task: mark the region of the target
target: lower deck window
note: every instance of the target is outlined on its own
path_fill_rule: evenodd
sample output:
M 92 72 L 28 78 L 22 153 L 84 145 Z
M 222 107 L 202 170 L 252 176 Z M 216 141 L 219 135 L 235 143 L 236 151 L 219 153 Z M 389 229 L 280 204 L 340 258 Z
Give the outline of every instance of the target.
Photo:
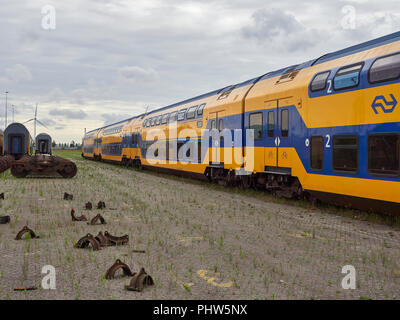
M 390 175 L 400 175 L 399 158 L 399 148 L 400 136 L 396 134 L 373 134 L 368 137 L 368 171 L 373 174 Z
M 311 137 L 311 142 L 310 159 L 310 163 L 311 169 L 316 170 L 322 170 L 323 168 L 323 163 L 324 143 L 324 138 L 321 136 L 313 136 L 315 137 Z
M 358 171 L 358 137 L 354 135 L 344 135 L 340 136 L 333 136 L 333 169 L 339 171 L 351 172 L 354 173 Z

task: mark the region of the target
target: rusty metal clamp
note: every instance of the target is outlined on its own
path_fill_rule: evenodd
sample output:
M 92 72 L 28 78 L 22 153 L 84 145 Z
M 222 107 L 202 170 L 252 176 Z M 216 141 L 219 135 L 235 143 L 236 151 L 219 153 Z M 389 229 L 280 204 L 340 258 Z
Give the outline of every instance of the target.
M 145 287 L 152 285 L 154 285 L 154 282 L 150 275 L 149 275 L 145 272 L 144 268 L 141 268 L 139 272 L 140 273 L 135 273 L 131 281 L 130 280 L 130 284 L 125 286 L 125 289 L 131 291 L 136 291 L 141 292 L 144 288 Z
M 82 214 L 81 216 L 77 217 L 75 215 L 75 211 L 72 207 L 71 213 L 72 221 L 87 221 L 87 220 L 86 216 Z
M 122 262 L 118 259 L 117 259 L 115 263 L 110 267 L 106 273 L 105 278 L 108 279 L 114 279 L 116 271 L 120 269 L 122 269 L 125 276 L 132 276 L 134 275 L 128 265 Z
M 101 249 L 100 243 L 89 233 L 90 234 L 88 234 L 80 239 L 75 245 L 74 247 L 77 248 L 82 248 L 80 249 L 86 248 L 90 245 L 89 244 L 91 245 L 93 250 L 96 251 Z
M 26 233 L 29 233 L 32 240 L 33 239 L 38 238 L 40 237 L 36 235 L 35 232 L 26 226 L 24 226 L 18 233 L 15 238 L 15 240 L 21 240 L 23 235 Z
M 97 215 L 92 219 L 91 220 L 91 221 L 87 223 L 90 225 L 95 225 L 100 223 L 97 223 L 99 220 L 101 225 L 102 224 L 106 224 L 106 222 L 104 218 L 99 214 Z

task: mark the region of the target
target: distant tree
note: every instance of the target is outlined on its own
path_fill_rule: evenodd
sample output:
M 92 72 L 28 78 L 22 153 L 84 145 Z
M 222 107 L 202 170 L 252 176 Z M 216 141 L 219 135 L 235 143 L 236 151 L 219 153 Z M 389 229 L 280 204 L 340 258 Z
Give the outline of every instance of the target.
M 53 139 L 52 146 L 53 148 L 57 146 L 55 145 L 57 145 L 55 141 Z
M 71 144 L 70 142 L 70 147 L 73 148 L 75 147 L 75 142 L 72 140 Z

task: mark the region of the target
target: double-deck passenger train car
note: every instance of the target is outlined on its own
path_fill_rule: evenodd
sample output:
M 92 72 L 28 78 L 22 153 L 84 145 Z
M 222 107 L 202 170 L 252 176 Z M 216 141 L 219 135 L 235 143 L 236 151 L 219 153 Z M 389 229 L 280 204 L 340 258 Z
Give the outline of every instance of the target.
M 82 155 L 86 157 L 198 175 L 223 184 L 239 184 L 245 187 L 263 188 L 285 197 L 299 197 L 306 196 L 337 204 L 388 213 L 395 213 L 400 207 L 400 105 L 400 32 L 321 56 L 307 62 L 264 74 L 251 80 L 229 86 L 165 107 L 161 108 L 109 126 L 88 132 L 83 139 Z M 95 138 L 99 146 L 95 154 Z
M 52 140 L 51 136 L 45 133 L 40 133 L 40 134 L 36 136 L 35 147 L 35 153 L 38 154 L 46 154 L 51 155 L 52 153 Z
M 24 156 L 33 154 L 33 140 L 28 130 L 23 124 L 19 123 L 13 123 L 8 125 L 4 133 L 4 154 L 7 155 L 13 156 L 15 160 L 18 160 Z

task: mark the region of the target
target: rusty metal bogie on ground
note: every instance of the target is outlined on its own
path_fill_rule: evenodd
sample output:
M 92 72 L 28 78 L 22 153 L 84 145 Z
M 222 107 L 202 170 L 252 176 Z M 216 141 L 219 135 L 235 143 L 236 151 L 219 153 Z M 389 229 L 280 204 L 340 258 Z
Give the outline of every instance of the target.
M 21 159 L 14 161 L 11 167 L 11 173 L 16 177 L 21 178 L 25 177 L 30 173 L 42 175 L 54 175 L 58 173 L 60 175 L 64 178 L 71 178 L 75 176 L 77 172 L 77 168 L 74 162 L 70 160 L 62 158 L 57 156 L 47 155 L 40 155 L 30 156 L 25 155 Z

